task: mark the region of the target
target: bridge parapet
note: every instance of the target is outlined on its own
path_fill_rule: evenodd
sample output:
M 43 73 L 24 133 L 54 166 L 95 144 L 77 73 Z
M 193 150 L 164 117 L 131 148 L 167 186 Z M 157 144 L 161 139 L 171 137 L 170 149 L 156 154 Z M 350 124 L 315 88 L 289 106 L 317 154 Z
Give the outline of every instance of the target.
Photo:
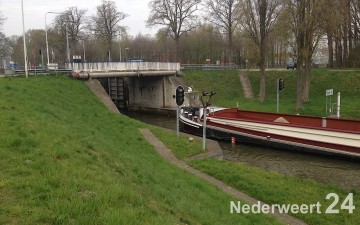
M 98 72 L 121 71 L 180 71 L 180 63 L 156 62 L 96 62 L 94 63 L 73 63 L 69 64 L 69 68 L 76 72 L 84 71 L 91 72 Z

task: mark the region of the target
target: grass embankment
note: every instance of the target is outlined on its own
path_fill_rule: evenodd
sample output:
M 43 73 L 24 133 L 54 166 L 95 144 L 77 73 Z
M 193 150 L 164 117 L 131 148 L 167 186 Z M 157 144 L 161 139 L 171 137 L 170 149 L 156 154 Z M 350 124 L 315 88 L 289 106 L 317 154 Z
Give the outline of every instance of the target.
M 0 224 L 212 224 L 279 224 L 273 217 L 261 215 L 230 215 L 229 210 L 229 201 L 233 199 L 209 184 L 173 166 L 158 155 L 150 144 L 146 142 L 138 130 L 139 127 L 148 126 L 123 116 L 109 112 L 89 90 L 83 82 L 61 77 L 38 77 L 29 79 L 15 78 L 0 78 L 0 119 L 1 123 L 0 140 Z M 168 138 L 176 139 L 174 135 Z M 186 142 L 185 138 L 179 141 Z
M 309 224 L 316 225 L 326 225 L 330 224 L 337 225 L 343 224 L 350 225 L 355 225 L 359 223 L 360 219 L 360 215 L 359 211 L 360 201 L 359 193 L 354 190 L 346 190 L 330 185 L 320 184 L 311 180 L 304 180 L 291 176 L 284 176 L 274 172 L 267 172 L 261 169 L 247 166 L 241 163 L 236 163 L 214 159 L 205 159 L 190 162 L 190 165 L 224 182 L 238 190 L 242 191 L 253 197 L 270 204 L 295 204 L 300 205 L 304 204 L 308 205 L 320 202 L 321 215 L 316 212 L 303 214 L 299 213 L 294 215 Z M 325 214 L 326 210 L 331 203 L 333 203 L 334 199 L 326 200 L 326 196 L 330 193 L 336 193 L 339 197 L 339 201 L 334 208 L 339 210 L 341 205 L 349 193 L 354 193 L 353 199 L 354 201 L 352 205 L 356 207 L 352 214 L 347 210 L 340 210 L 340 214 Z
M 285 81 L 285 88 L 280 96 L 280 112 L 294 114 L 298 113 L 308 115 L 324 116 L 326 105 L 325 91 L 328 89 L 334 89 L 334 95 L 331 102 L 336 103 L 337 93 L 341 91 L 341 115 L 346 118 L 360 118 L 360 103 L 359 99 L 360 93 L 360 71 L 339 71 L 324 69 L 314 69 L 312 72 L 312 78 L 310 96 L 310 102 L 304 104 L 304 110 L 300 111 L 295 111 L 296 85 L 296 71 L 289 70 L 287 71 L 267 71 L 266 90 L 266 101 L 262 104 L 258 103 L 257 98 L 259 91 L 259 72 L 230 70 L 226 71 L 184 71 L 184 78 L 189 85 L 193 85 L 196 90 L 203 91 L 215 90 L 218 93 L 212 98 L 213 105 L 235 108 L 238 101 L 240 109 L 272 112 L 276 112 L 276 88 L 277 78 L 282 77 Z M 254 94 L 254 99 L 245 99 L 243 93 L 239 77 L 239 73 L 247 73 L 251 83 Z M 336 105 L 333 109 L 336 110 Z
M 200 146 L 201 146 L 201 142 L 197 140 L 189 141 L 189 137 L 186 135 L 181 134 L 178 139 L 173 137 L 177 134 L 172 131 L 165 133 L 163 129 L 154 127 L 150 127 L 151 131 L 156 135 L 158 139 L 162 141 L 175 155 L 178 159 L 183 159 L 203 153 L 207 152 L 207 150 L 203 150 Z

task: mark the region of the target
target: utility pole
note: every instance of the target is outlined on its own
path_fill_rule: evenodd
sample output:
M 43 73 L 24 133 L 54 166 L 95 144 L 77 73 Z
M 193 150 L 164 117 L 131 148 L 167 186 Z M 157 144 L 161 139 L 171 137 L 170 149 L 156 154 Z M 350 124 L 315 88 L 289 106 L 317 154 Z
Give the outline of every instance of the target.
M 24 15 L 23 0 L 21 1 L 22 13 L 22 18 L 23 32 L 23 36 L 24 52 L 24 58 L 25 68 L 25 72 L 26 78 L 28 78 L 28 74 L 27 59 L 27 54 L 26 41 L 25 28 Z
M 205 150 L 206 148 L 206 129 L 207 111 L 207 107 L 211 105 L 211 98 L 217 93 L 214 91 L 212 91 L 209 93 L 205 91 L 204 91 L 200 97 L 201 102 L 203 106 L 203 138 L 202 149 Z M 205 102 L 203 98 L 204 97 L 208 97 L 208 100 Z
M 70 64 L 70 54 L 69 39 L 68 25 L 68 21 L 66 21 L 66 40 L 67 44 L 66 42 L 67 46 L 67 63 Z
M 122 61 L 122 57 L 121 44 L 121 39 L 122 41 L 121 34 L 121 29 L 119 32 L 119 57 L 120 63 Z

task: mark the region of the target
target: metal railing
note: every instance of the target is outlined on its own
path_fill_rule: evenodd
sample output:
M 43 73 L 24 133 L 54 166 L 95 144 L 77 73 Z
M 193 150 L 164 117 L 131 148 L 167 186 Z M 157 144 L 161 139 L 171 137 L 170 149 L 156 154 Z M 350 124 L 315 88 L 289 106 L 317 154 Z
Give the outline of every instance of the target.
M 180 64 L 178 63 L 174 63 L 152 62 L 96 62 L 94 63 L 74 63 L 68 64 L 68 68 L 73 70 L 75 72 L 87 71 L 91 72 L 104 71 L 176 71 L 180 70 Z
M 234 69 L 238 69 L 238 66 L 236 64 L 226 65 L 208 64 L 182 64 L 181 67 L 181 69 L 186 70 L 221 70 Z

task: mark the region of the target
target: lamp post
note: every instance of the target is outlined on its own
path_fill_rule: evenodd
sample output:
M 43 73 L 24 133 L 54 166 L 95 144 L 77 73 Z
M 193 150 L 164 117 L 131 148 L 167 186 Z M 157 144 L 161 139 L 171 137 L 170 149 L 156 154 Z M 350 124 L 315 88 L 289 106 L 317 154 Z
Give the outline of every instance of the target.
M 26 78 L 28 78 L 28 74 L 27 61 L 27 52 L 25 34 L 25 29 L 24 14 L 23 4 L 23 0 L 21 1 L 22 13 L 22 19 L 23 31 L 23 35 L 24 51 L 24 56 L 25 68 L 25 72 Z
M 125 56 L 126 60 L 128 60 L 127 51 L 127 50 L 131 49 L 127 47 L 126 49 L 125 47 Z
M 66 39 L 67 55 L 67 63 L 69 64 L 71 62 L 70 59 L 70 53 L 69 42 L 68 25 L 68 21 L 64 21 L 66 22 Z
M 85 41 L 83 38 L 82 42 L 83 40 L 83 61 L 85 64 L 86 60 L 86 54 L 85 45 Z
M 121 44 L 121 29 L 119 32 L 119 55 L 120 63 L 122 61 L 122 57 Z
M 47 14 L 62 14 L 58 12 L 46 12 L 45 15 L 45 30 L 46 44 L 47 60 L 47 64 L 50 64 L 49 57 L 49 51 L 48 42 L 48 38 L 47 29 L 48 31 L 47 26 L 47 22 L 46 18 Z

